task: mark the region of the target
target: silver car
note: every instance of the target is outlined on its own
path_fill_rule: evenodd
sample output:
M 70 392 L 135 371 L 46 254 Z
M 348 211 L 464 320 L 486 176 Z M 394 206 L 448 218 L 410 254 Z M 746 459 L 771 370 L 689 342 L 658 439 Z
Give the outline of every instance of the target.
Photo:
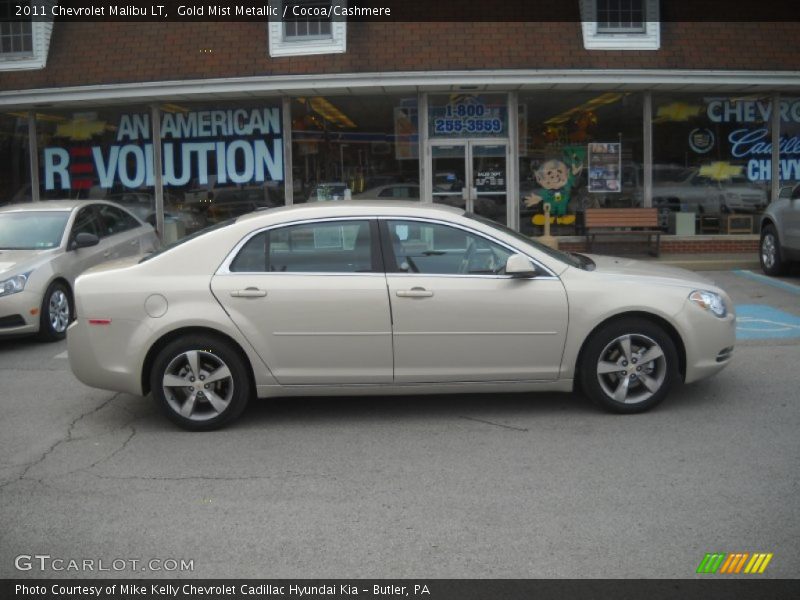
M 308 204 L 249 214 L 206 231 L 143 261 L 132 260 L 96 267 L 78 278 L 76 288 L 77 318 L 68 331 L 68 354 L 74 374 L 87 385 L 138 395 L 152 393 L 171 420 L 188 429 L 212 429 L 238 417 L 251 397 L 486 392 L 572 391 L 576 386 L 609 410 L 625 413 L 644 411 L 662 400 L 676 381 L 692 382 L 716 373 L 730 362 L 736 334 L 731 299 L 718 287 L 695 273 L 632 260 L 567 254 L 550 249 L 496 223 L 455 208 L 409 202 L 355 201 Z
M 767 275 L 776 276 L 783 274 L 788 263 L 794 261 L 800 261 L 800 185 L 782 187 L 778 199 L 770 205 L 761 218 L 760 260 L 762 269 Z
M 118 205 L 101 201 L 62 200 L 12 205 L 0 208 L 0 336 L 38 333 L 40 338 L 47 341 L 63 339 L 68 325 L 74 314 L 73 293 L 75 278 L 84 270 L 105 261 L 153 251 L 159 243 L 152 227 Z

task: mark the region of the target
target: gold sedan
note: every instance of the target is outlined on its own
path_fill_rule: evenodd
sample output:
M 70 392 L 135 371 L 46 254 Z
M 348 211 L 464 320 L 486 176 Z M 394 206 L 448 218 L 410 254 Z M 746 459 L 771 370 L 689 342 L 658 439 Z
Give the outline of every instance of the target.
M 495 223 L 457 209 L 417 203 L 356 201 L 305 205 L 252 213 L 204 231 L 142 261 L 123 261 L 98 267 L 79 277 L 76 286 L 77 319 L 68 330 L 69 359 L 75 375 L 87 385 L 138 395 L 152 393 L 171 420 L 188 429 L 212 429 L 237 418 L 251 397 L 326 395 L 562 391 L 578 388 L 605 408 L 622 413 L 640 412 L 658 404 L 678 381 L 691 382 L 714 374 L 730 362 L 735 338 L 735 321 L 730 297 L 713 283 L 691 272 L 633 260 L 559 253 Z

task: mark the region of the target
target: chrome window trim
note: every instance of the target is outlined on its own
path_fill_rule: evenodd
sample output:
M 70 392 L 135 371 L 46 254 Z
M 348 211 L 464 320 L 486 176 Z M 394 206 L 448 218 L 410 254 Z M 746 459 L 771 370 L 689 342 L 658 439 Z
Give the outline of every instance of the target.
M 535 266 L 548 274 L 531 278 L 537 280 L 558 280 L 557 276 L 547 267 L 530 254 L 482 232 L 460 224 L 428 217 L 383 215 L 361 216 L 323 217 L 285 222 L 266 226 L 253 231 L 240 240 L 228 254 L 214 275 L 261 275 L 306 276 L 310 275 L 321 276 L 398 276 L 497 279 L 515 279 L 513 275 L 499 274 L 495 275 L 487 274 L 431 274 L 392 272 L 308 272 L 230 271 L 230 265 L 244 245 L 248 243 L 253 237 L 263 232 L 284 227 L 307 224 L 343 221 L 365 221 L 369 223 L 374 220 L 382 221 L 395 220 L 414 221 L 453 227 L 483 238 L 491 242 L 501 246 L 514 253 L 523 255 L 530 259 Z

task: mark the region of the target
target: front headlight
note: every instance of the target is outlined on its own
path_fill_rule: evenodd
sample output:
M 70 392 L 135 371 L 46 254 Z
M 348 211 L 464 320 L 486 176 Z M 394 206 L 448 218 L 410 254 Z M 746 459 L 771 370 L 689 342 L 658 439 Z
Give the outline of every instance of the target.
M 2 297 L 23 291 L 31 272 L 26 273 L 14 276 L 5 280 L 0 281 L 0 297 Z
M 710 291 L 702 290 L 695 290 L 689 296 L 689 300 L 701 307 L 712 312 L 716 316 L 721 318 L 726 316 L 727 312 L 727 308 L 721 295 Z

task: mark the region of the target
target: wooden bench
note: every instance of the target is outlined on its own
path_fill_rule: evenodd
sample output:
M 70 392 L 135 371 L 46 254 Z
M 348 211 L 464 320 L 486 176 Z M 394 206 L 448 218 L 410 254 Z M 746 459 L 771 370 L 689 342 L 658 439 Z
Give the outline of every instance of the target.
M 646 236 L 649 246 L 655 238 L 655 247 L 651 252 L 655 257 L 660 255 L 660 237 L 662 232 L 658 228 L 658 208 L 587 208 L 584 214 L 587 248 L 591 253 L 596 236 Z

